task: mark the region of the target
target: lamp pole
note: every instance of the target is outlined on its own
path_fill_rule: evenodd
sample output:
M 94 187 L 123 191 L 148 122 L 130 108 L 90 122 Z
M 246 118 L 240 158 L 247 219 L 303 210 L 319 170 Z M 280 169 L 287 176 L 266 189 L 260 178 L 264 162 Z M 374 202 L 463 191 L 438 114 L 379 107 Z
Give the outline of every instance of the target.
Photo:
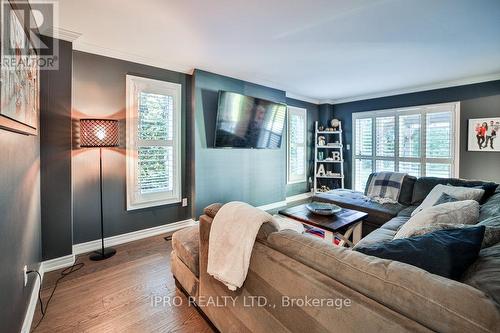
M 103 195 L 103 158 L 102 147 L 119 147 L 119 126 L 117 120 L 105 119 L 80 119 L 80 147 L 99 148 L 99 182 L 100 216 L 101 249 L 95 252 L 89 256 L 90 260 L 97 261 L 103 260 L 112 257 L 116 252 L 116 250 L 112 248 L 105 248 L 104 239 L 104 218 Z

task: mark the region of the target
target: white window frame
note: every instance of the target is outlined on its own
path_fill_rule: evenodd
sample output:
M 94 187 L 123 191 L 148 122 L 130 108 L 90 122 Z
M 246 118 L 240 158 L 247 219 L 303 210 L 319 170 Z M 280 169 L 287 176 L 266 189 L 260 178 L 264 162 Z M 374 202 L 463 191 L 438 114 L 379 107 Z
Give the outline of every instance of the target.
M 367 159 L 372 161 L 372 172 L 374 172 L 376 165 L 376 160 L 386 160 L 395 161 L 395 171 L 397 172 L 399 168 L 399 162 L 416 162 L 420 163 L 420 172 L 421 176 L 425 176 L 425 166 L 427 162 L 442 163 L 449 163 L 451 160 L 451 177 L 458 178 L 459 174 L 460 133 L 460 102 L 453 102 L 449 103 L 443 103 L 410 107 L 360 112 L 352 113 L 352 173 L 351 186 L 355 190 L 356 178 L 356 159 Z M 452 128 L 453 132 L 451 145 L 453 147 L 450 158 L 427 158 L 424 153 L 426 148 L 426 115 L 429 113 L 438 113 L 443 112 L 447 109 L 452 112 Z M 420 157 L 416 158 L 399 156 L 399 115 L 409 115 L 411 114 L 420 114 Z M 388 157 L 376 156 L 376 117 L 387 117 L 390 116 L 395 116 L 395 157 Z M 372 152 L 370 156 L 356 155 L 356 120 L 372 118 Z
M 181 170 L 181 105 L 182 87 L 180 84 L 162 81 L 130 75 L 126 75 L 126 141 L 127 207 L 127 211 L 177 203 L 181 202 L 182 185 Z M 137 152 L 139 146 L 163 146 L 173 146 L 174 183 L 172 192 L 164 192 L 145 194 L 139 194 L 137 180 Z M 139 107 L 138 96 L 141 91 L 169 96 L 173 96 L 173 142 L 169 144 L 162 140 L 150 141 L 149 144 L 139 142 L 137 135 L 138 131 L 138 113 Z
M 308 147 L 307 142 L 307 134 L 308 130 L 307 123 L 307 109 L 303 108 L 288 106 L 287 109 L 287 184 L 293 184 L 302 183 L 307 181 L 308 168 L 307 161 L 307 151 Z M 290 166 L 291 168 L 290 157 L 290 146 L 291 148 L 290 142 L 291 138 L 290 133 L 290 121 L 291 119 L 290 114 L 293 113 L 300 113 L 304 118 L 304 156 L 303 156 L 305 171 L 303 179 L 296 179 L 292 180 L 291 177 Z

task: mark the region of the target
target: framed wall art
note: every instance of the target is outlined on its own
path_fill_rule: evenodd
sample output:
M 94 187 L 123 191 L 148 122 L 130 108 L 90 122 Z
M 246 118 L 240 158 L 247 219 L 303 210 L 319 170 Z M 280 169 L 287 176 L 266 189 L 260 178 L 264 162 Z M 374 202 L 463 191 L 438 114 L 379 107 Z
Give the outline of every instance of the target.
M 38 135 L 39 113 L 40 83 L 38 63 L 39 58 L 34 43 L 31 38 L 32 31 L 26 28 L 24 12 L 30 8 L 17 8 L 15 4 L 5 0 L 2 4 L 1 26 L 2 32 L 0 43 L 1 54 L 0 99 L 0 130 L 7 130 L 28 135 Z
M 500 141 L 498 141 L 500 138 L 500 117 L 490 117 L 492 118 L 487 118 L 469 119 L 468 128 L 468 151 L 500 152 Z

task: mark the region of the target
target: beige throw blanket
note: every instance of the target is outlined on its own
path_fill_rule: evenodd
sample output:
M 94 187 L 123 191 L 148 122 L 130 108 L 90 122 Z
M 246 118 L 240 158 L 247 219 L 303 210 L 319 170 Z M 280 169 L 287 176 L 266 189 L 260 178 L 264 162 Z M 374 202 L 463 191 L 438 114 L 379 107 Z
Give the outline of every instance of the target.
M 210 233 L 209 239 L 208 262 L 207 273 L 223 283 L 231 290 L 235 290 L 243 285 L 247 275 L 251 255 L 254 243 L 259 230 L 262 224 L 268 222 L 275 223 L 271 215 L 261 210 L 242 202 L 231 202 L 224 205 L 217 213 L 212 223 Z

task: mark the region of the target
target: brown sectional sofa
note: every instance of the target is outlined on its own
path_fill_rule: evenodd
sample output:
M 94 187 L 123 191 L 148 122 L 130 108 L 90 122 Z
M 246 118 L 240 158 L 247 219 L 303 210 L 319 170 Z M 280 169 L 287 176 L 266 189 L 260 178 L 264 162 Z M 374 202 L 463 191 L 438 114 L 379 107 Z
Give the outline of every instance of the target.
M 260 230 L 253 251 L 247 278 L 242 288 L 233 292 L 206 273 L 210 227 L 219 206 L 209 207 L 201 217 L 199 225 L 173 234 L 172 270 L 181 287 L 194 297 L 200 309 L 221 332 L 425 332 L 429 331 L 450 332 L 500 332 L 500 244 L 481 251 L 480 257 L 461 282 L 441 277 L 404 263 L 372 257 L 349 249 L 332 246 L 310 236 L 289 231 L 278 231 L 266 224 Z M 359 243 L 392 239 L 398 227 L 407 221 L 417 202 L 405 205 L 387 222 Z M 500 188 L 482 208 L 480 219 L 500 224 Z M 198 256 L 199 270 L 189 268 L 197 256 L 181 255 L 197 237 L 199 241 Z M 308 299 L 334 301 L 343 306 L 315 306 L 303 302 Z M 422 187 L 429 190 L 425 179 L 420 183 L 415 181 L 412 197 L 421 195 Z M 257 299 L 267 303 L 261 306 L 254 304 Z M 235 301 L 224 304 L 223 300 L 229 298 Z M 301 302 L 290 306 L 291 299 Z M 222 302 L 214 306 L 214 300 Z

